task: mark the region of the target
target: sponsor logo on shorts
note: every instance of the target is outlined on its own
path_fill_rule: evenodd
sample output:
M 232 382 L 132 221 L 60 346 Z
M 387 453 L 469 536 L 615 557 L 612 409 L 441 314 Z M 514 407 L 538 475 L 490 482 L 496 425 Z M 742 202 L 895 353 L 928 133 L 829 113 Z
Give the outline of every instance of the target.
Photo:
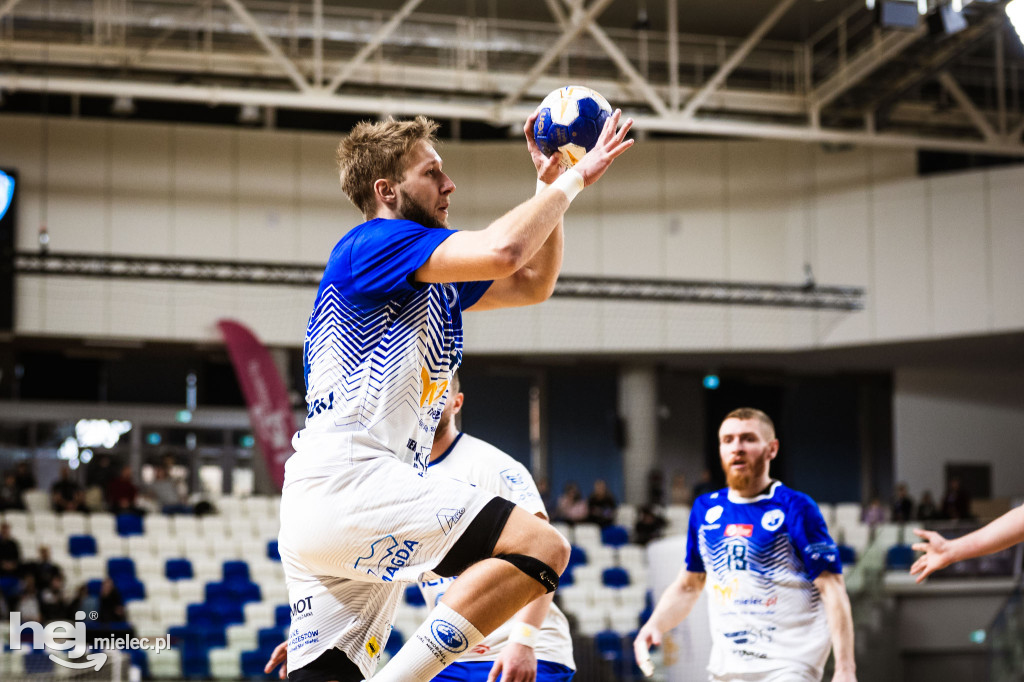
M 446 536 L 451 531 L 454 526 L 463 516 L 466 510 L 462 508 L 457 509 L 453 508 L 441 508 L 436 516 L 443 532 Z
M 509 468 L 499 473 L 505 485 L 512 491 L 522 490 L 528 486 L 522 471 L 514 468 Z
M 761 524 L 764 529 L 768 531 L 775 531 L 781 526 L 785 518 L 785 513 L 779 509 L 774 509 L 766 512 L 762 517 Z
M 449 622 L 442 619 L 436 619 L 431 624 L 431 632 L 435 640 L 439 644 L 444 648 L 453 653 L 462 653 L 468 646 L 468 638 L 461 630 Z
M 419 541 L 405 540 L 400 542 L 392 535 L 388 535 L 371 544 L 368 555 L 359 557 L 356 562 L 355 569 L 361 570 L 386 582 L 392 582 L 396 573 L 400 569 L 408 564 L 418 545 Z
M 380 652 L 380 647 L 377 639 L 375 636 L 371 636 L 371 637 L 365 644 L 365 649 L 370 657 L 376 657 Z
M 291 617 L 292 621 L 301 620 L 312 616 L 312 595 L 299 600 L 291 604 Z
M 753 532 L 753 524 L 728 524 L 724 532 L 724 537 L 751 537 Z
M 304 631 L 306 632 L 299 631 L 297 632 L 293 630 L 292 634 L 289 640 L 288 647 L 289 652 L 296 652 L 308 645 L 315 644 L 319 641 L 318 634 L 318 630 Z
M 719 505 L 708 509 L 705 515 L 705 519 L 706 523 L 711 524 L 715 523 L 721 516 L 723 512 L 723 507 Z

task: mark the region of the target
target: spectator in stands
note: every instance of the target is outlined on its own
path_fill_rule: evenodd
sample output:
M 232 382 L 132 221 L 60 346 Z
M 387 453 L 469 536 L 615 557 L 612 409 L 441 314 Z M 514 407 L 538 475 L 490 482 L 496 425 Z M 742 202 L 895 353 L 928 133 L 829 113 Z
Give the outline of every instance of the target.
M 15 474 L 12 471 L 4 472 L 3 481 L 0 485 L 0 511 L 11 510 L 24 510 L 25 506 L 21 495 L 21 491 L 18 487 Z
M 693 498 L 694 500 L 706 493 L 714 492 L 716 488 L 712 479 L 712 474 L 710 469 L 705 468 L 701 474 L 700 481 L 693 487 Z
M 570 481 L 564 486 L 562 495 L 558 499 L 556 511 L 556 520 L 571 524 L 580 522 L 586 519 L 588 512 L 587 501 L 583 499 L 582 495 L 577 484 Z
M 69 621 L 73 620 L 74 611 L 70 611 L 70 604 L 64 593 L 65 584 L 64 577 L 59 572 L 52 576 L 49 582 L 45 583 L 46 587 L 40 591 L 38 599 L 43 622 L 62 621 Z
M 536 481 L 537 487 L 542 501 L 545 506 L 545 509 L 555 509 L 557 502 L 552 496 L 549 481 L 545 478 L 538 478 Z
M 655 504 L 662 505 L 665 503 L 665 487 L 664 474 L 661 469 L 654 468 L 650 470 L 648 474 L 647 485 L 647 499 Z
M 34 578 L 30 573 L 23 578 L 18 596 L 16 605 L 13 606 L 21 613 L 22 622 L 30 621 L 41 622 L 42 618 L 42 614 L 39 597 Z
M 891 514 L 892 521 L 896 523 L 904 523 L 911 520 L 913 515 L 914 505 L 913 499 L 910 497 L 906 483 L 898 483 L 897 491 L 892 503 Z
M 99 612 L 100 602 L 99 596 L 90 594 L 87 583 L 81 583 L 70 602 L 70 608 L 72 612 L 78 611 L 82 611 L 86 613 Z
M 138 491 L 132 479 L 132 471 L 130 466 L 124 466 L 119 476 L 109 482 L 107 489 L 107 502 L 111 512 L 116 513 L 139 513 L 136 503 Z
M 24 491 L 36 489 L 37 485 L 36 478 L 31 468 L 31 464 L 28 460 L 23 460 L 16 465 L 15 470 L 15 474 L 16 484 L 23 500 Z
M 117 623 L 126 621 L 124 603 L 119 591 L 113 581 L 110 577 L 105 577 L 103 581 L 100 592 L 99 605 L 98 612 L 99 616 L 98 621 L 101 623 Z
M 916 516 L 916 520 L 928 521 L 938 518 L 939 512 L 931 493 L 929 490 L 925 490 L 922 494 L 920 501 L 917 507 Z
M 0 523 L 0 577 L 15 577 L 21 574 L 21 557 L 20 548 L 16 540 L 12 537 L 9 523 Z
M 61 468 L 60 478 L 51 486 L 51 499 L 53 510 L 58 513 L 84 511 L 84 492 L 79 484 L 73 479 L 71 470 L 67 465 Z
M 862 523 L 869 526 L 872 530 L 877 526 L 886 522 L 886 511 L 879 498 L 875 495 L 871 500 L 868 506 L 863 509 L 861 519 Z
M 104 511 L 106 504 L 106 493 L 108 485 L 117 475 L 116 467 L 109 455 L 101 454 L 95 458 L 87 465 L 86 474 L 86 481 L 85 504 L 90 511 Z
M 587 501 L 587 522 L 595 523 L 603 528 L 614 524 L 618 504 L 616 499 L 608 489 L 606 481 L 602 479 L 596 479 L 593 490 Z
M 971 519 L 970 506 L 970 495 L 962 486 L 959 477 L 952 477 L 948 482 L 947 489 L 943 499 L 941 517 L 945 519 L 960 520 Z
M 675 505 L 692 506 L 693 499 L 693 495 L 685 474 L 681 472 L 677 472 L 672 478 L 670 490 L 670 504 Z
M 170 476 L 166 466 L 159 464 L 154 469 L 154 480 L 145 489 L 145 496 L 155 504 L 158 510 L 168 513 L 183 513 L 192 512 L 186 500 L 179 489 L 177 484 Z
M 662 512 L 661 506 L 651 501 L 642 506 L 638 510 L 634 530 L 634 542 L 644 545 L 661 536 L 662 532 L 667 525 L 667 520 Z
M 39 545 L 39 556 L 36 561 L 26 562 L 23 566 L 23 572 L 33 575 L 36 585 L 44 586 L 44 589 L 52 584 L 53 578 L 59 576 L 63 578 L 63 574 L 61 568 L 54 563 L 51 558 L 50 548 L 45 545 Z

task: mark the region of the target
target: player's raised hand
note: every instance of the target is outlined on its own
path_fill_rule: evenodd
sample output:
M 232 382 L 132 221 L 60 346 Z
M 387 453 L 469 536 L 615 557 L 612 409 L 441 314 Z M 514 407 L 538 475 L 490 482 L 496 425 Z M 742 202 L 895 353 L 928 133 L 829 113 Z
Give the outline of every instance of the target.
M 264 672 L 267 674 L 271 674 L 275 667 L 280 666 L 278 673 L 279 680 L 287 680 L 287 640 L 276 646 L 272 653 L 270 658 L 265 665 Z
M 914 534 L 927 541 L 912 545 L 912 549 L 925 553 L 918 558 L 910 568 L 910 575 L 917 575 L 916 583 L 920 583 L 932 573 L 949 565 L 956 560 L 952 549 L 951 542 L 937 532 L 918 529 L 913 529 Z
M 626 139 L 626 135 L 632 126 L 633 122 L 632 118 L 627 118 L 620 128 L 621 109 L 616 109 L 607 119 L 596 144 L 573 168 L 583 177 L 585 186 L 591 185 L 599 179 L 615 159 L 631 147 L 634 143 L 634 139 Z
M 548 184 L 552 183 L 564 171 L 560 164 L 562 155 L 560 151 L 557 151 L 549 157 L 544 155 L 536 143 L 534 129 L 535 122 L 539 114 L 539 110 L 533 113 L 527 120 L 524 127 L 524 132 L 530 154 L 538 174 L 538 179 Z
M 650 649 L 653 646 L 659 646 L 662 642 L 662 633 L 649 621 L 641 627 L 633 644 L 635 658 L 637 665 L 646 677 L 652 677 L 654 670 L 653 663 L 651 662 Z

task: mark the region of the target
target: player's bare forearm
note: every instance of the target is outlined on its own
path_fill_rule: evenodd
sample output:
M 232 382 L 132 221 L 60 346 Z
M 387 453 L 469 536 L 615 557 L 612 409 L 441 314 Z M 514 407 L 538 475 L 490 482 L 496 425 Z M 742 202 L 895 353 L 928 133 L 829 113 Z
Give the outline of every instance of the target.
M 561 268 L 563 251 L 564 231 L 560 223 L 531 261 L 510 277 L 493 282 L 481 299 L 468 310 L 476 311 L 531 305 L 545 301 L 551 296 Z
M 835 670 L 834 681 L 855 682 L 856 671 L 852 611 L 842 575 L 826 571 L 813 581 L 822 596 L 831 637 L 835 662 Z
M 700 596 L 706 580 L 706 573 L 695 573 L 683 569 L 678 577 L 666 590 L 660 599 L 649 621 L 661 634 L 677 626 L 689 615 Z
M 913 544 L 913 549 L 925 553 L 911 566 L 910 573 L 916 576 L 919 583 L 932 573 L 961 560 L 972 558 L 999 551 L 1024 541 L 1024 505 L 1011 510 L 985 526 L 965 536 L 950 541 L 934 531 L 915 529 L 914 533 L 927 542 Z

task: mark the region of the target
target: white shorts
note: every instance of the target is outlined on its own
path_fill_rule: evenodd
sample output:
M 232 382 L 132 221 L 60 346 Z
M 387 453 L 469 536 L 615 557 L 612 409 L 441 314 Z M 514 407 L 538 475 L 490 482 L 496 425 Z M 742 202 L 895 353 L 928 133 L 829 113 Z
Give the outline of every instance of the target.
M 299 670 L 332 647 L 341 649 L 368 679 L 373 674 L 389 634 L 397 604 L 407 584 L 418 581 L 423 573 L 430 575 L 476 516 L 494 496 L 454 479 L 435 477 L 428 480 L 390 454 L 360 449 L 358 457 L 337 458 L 305 448 L 288 460 L 282 497 L 279 545 L 292 610 L 287 669 Z M 314 457 L 329 457 L 325 466 L 316 466 Z

